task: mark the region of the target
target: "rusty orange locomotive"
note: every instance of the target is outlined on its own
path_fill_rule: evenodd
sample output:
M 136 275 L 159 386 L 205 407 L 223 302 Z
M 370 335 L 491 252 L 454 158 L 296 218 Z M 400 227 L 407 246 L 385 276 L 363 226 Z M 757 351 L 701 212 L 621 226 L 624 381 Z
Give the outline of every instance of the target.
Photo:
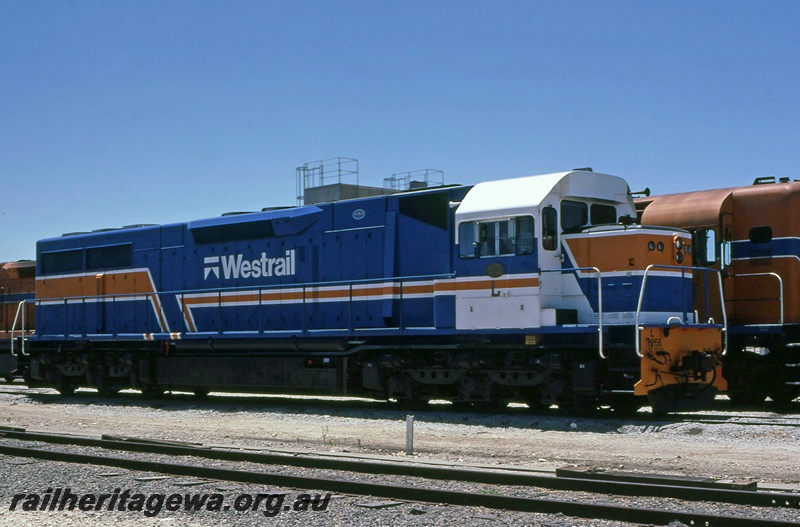
M 667 225 L 688 230 L 693 234 L 693 264 L 721 271 L 724 290 L 724 304 L 704 296 L 700 287 L 694 289 L 695 305 L 708 306 L 720 315 L 724 309 L 728 319 L 728 351 L 724 359 L 724 374 L 729 383 L 729 395 L 735 402 L 760 405 L 768 397 L 778 404 L 787 403 L 800 395 L 800 243 L 800 182 L 782 178 L 756 178 L 754 185 L 638 198 L 635 203 L 642 224 Z

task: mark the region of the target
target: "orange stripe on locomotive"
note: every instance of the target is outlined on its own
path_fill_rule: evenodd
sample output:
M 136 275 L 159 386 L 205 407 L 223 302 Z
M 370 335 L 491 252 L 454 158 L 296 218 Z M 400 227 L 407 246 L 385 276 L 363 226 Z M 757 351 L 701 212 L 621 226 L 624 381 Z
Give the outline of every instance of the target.
M 150 301 L 156 314 L 159 325 L 163 331 L 169 331 L 165 314 L 151 276 L 148 269 L 135 269 L 121 272 L 116 271 L 112 272 L 84 273 L 72 275 L 54 276 L 36 279 L 36 301 L 55 301 L 77 298 L 84 300 L 111 301 L 128 299 L 141 296 Z

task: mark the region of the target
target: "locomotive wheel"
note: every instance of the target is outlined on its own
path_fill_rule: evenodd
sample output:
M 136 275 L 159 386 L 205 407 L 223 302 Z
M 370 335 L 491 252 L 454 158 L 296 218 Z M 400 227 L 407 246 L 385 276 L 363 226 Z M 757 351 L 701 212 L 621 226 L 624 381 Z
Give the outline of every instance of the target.
M 417 398 L 399 398 L 395 400 L 398 407 L 404 410 L 422 410 L 426 409 L 428 405 L 428 401 L 423 399 Z
M 97 388 L 98 395 L 104 398 L 108 398 L 117 396 L 121 388 L 114 386 L 108 386 L 101 386 Z
M 507 408 L 507 403 L 499 400 L 490 400 L 488 401 L 478 401 L 472 403 L 473 409 L 478 412 L 484 413 L 495 412 L 504 412 Z
M 147 399 L 155 399 L 160 397 L 164 395 L 165 391 L 157 385 L 147 384 L 141 387 L 141 392 L 142 396 Z
M 614 413 L 619 415 L 628 417 L 636 414 L 642 406 L 646 406 L 648 404 L 646 400 L 643 400 L 637 397 L 629 396 L 624 397 L 614 397 L 610 402 L 610 406 Z
M 749 392 L 745 391 L 729 391 L 728 396 L 734 406 L 738 407 L 759 406 L 763 406 L 766 395 L 763 391 L 755 389 Z
M 641 404 L 635 400 L 625 402 L 615 402 L 610 405 L 614 413 L 624 417 L 628 417 L 633 416 L 638 413 L 639 409 L 641 408 Z
M 596 402 L 593 398 L 588 399 L 576 398 L 572 402 L 566 403 L 557 403 L 559 410 L 566 414 L 576 416 L 590 417 L 598 413 L 599 409 Z
M 101 368 L 97 368 L 91 375 L 87 375 L 87 381 L 91 387 L 93 385 L 95 386 L 100 397 L 115 397 L 122 388 L 119 383 L 119 379 L 113 379 Z
M 452 403 L 452 407 L 454 411 L 461 412 L 468 412 L 472 411 L 472 406 L 470 402 L 464 401 L 456 401 Z
M 69 396 L 73 395 L 77 387 L 75 383 L 70 381 L 66 378 L 62 378 L 55 387 L 59 394 L 63 396 Z
M 728 381 L 728 390 L 727 394 L 733 406 L 742 407 L 763 406 L 769 391 L 774 382 L 774 374 L 765 358 L 740 351 L 737 355 L 729 359 L 723 367 L 723 375 Z
M 80 381 L 77 377 L 66 376 L 61 374 L 54 370 L 46 371 L 46 385 L 56 390 L 63 396 L 68 396 L 73 395 L 78 386 Z
M 774 405 L 779 409 L 787 407 L 794 399 L 796 394 L 791 390 L 785 388 L 781 388 L 772 391 L 769 396 L 772 400 Z
M 525 401 L 529 408 L 529 412 L 535 414 L 540 414 L 548 410 L 550 405 L 546 404 L 542 402 L 542 396 L 541 389 L 537 388 L 530 389 L 525 397 Z

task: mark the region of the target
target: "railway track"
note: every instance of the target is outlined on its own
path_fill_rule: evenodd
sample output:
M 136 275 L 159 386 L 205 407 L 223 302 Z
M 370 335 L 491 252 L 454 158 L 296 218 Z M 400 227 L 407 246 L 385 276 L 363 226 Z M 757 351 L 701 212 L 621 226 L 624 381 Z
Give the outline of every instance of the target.
M 687 423 L 708 424 L 731 424 L 745 426 L 776 426 L 794 428 L 800 427 L 800 403 L 789 407 L 793 414 L 779 415 L 764 409 L 747 409 L 745 416 L 742 410 L 725 408 L 724 403 L 718 413 L 704 413 L 700 412 L 655 416 L 645 413 L 622 415 L 602 411 L 594 414 L 583 416 L 568 416 L 572 418 L 615 421 L 622 421 L 626 423 L 645 427 Z M 354 398 L 303 398 L 287 396 L 254 396 L 250 398 L 234 395 L 226 394 L 203 400 L 203 404 L 212 407 L 219 404 L 234 404 L 241 406 L 260 408 L 276 403 L 286 407 L 299 407 L 305 409 L 311 406 L 326 408 L 333 406 L 343 410 L 376 409 L 397 410 L 389 404 L 384 402 Z M 143 400 L 138 393 L 126 393 L 116 397 L 104 398 L 92 390 L 82 390 L 67 398 L 48 388 L 27 389 L 22 383 L 0 383 L 0 394 L 25 395 L 42 400 L 53 400 L 61 402 L 99 401 L 117 406 L 153 406 L 153 400 Z M 177 397 L 159 400 L 159 403 L 179 405 L 189 401 L 198 405 L 198 400 L 189 394 L 182 394 Z M 420 411 L 465 413 L 445 404 L 430 406 Z M 511 415 L 529 415 L 524 407 L 512 407 L 506 410 Z M 555 409 L 540 415 L 556 417 L 561 416 Z M 475 410 L 476 415 L 488 413 Z M 503 412 L 495 409 L 492 413 Z
M 412 477 L 423 480 L 438 480 L 548 489 L 552 491 L 584 492 L 626 496 L 670 498 L 685 501 L 719 502 L 756 507 L 800 510 L 800 494 L 751 490 L 732 483 L 669 478 L 640 477 L 638 481 L 612 474 L 593 473 L 589 476 L 571 470 L 561 476 L 510 469 L 467 468 L 346 458 L 341 456 L 305 455 L 299 456 L 286 452 L 246 450 L 189 443 L 157 441 L 138 438 L 104 436 L 100 438 L 32 432 L 21 429 L 1 429 L 0 454 L 51 461 L 88 464 L 190 477 L 327 491 L 407 501 L 483 507 L 517 512 L 560 513 L 575 517 L 665 525 L 676 520 L 688 525 L 744 527 L 798 525 L 793 521 L 754 518 L 753 510 L 745 516 L 723 516 L 680 510 L 659 510 L 643 507 L 621 506 L 569 499 L 556 499 L 446 490 L 420 485 L 377 483 L 315 475 L 291 475 L 260 469 L 264 465 L 354 473 Z M 108 451 L 221 461 L 259 464 L 259 468 L 246 470 L 209 467 L 207 462 L 178 463 L 108 455 Z M 100 453 L 77 452 L 66 449 L 43 448 L 42 444 L 102 449 Z M 24 442 L 37 442 L 33 447 L 21 446 Z

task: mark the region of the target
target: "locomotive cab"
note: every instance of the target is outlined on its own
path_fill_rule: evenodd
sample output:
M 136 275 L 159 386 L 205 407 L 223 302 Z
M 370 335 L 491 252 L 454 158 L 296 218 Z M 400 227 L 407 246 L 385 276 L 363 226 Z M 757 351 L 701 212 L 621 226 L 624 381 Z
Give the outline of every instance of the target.
M 586 171 L 573 172 L 483 183 L 470 190 L 456 212 L 457 275 L 456 328 L 473 331 L 517 328 L 526 332 L 526 342 L 535 350 L 553 350 L 547 358 L 559 362 L 569 387 L 551 381 L 543 395 L 546 402 L 593 405 L 613 402 L 623 395 L 647 396 L 657 410 L 674 410 L 685 404 L 702 406 L 726 385 L 720 371 L 720 358 L 723 352 L 722 325 L 696 319 L 692 295 L 691 238 L 687 231 L 630 224 L 635 211 L 627 183 L 618 177 Z
M 491 329 L 503 327 L 528 328 L 580 322 L 588 323 L 592 312 L 583 291 L 569 288 L 561 276 L 563 269 L 575 267 L 569 244 L 582 229 L 599 225 L 616 224 L 618 218 L 633 214 L 626 183 L 620 178 L 592 172 L 575 171 L 563 173 L 481 183 L 472 188 L 456 211 L 458 257 L 455 268 L 457 274 L 472 285 L 457 296 L 457 328 L 462 329 Z M 593 260 L 598 254 L 582 254 Z M 607 247 L 605 252 L 615 252 L 615 248 Z

